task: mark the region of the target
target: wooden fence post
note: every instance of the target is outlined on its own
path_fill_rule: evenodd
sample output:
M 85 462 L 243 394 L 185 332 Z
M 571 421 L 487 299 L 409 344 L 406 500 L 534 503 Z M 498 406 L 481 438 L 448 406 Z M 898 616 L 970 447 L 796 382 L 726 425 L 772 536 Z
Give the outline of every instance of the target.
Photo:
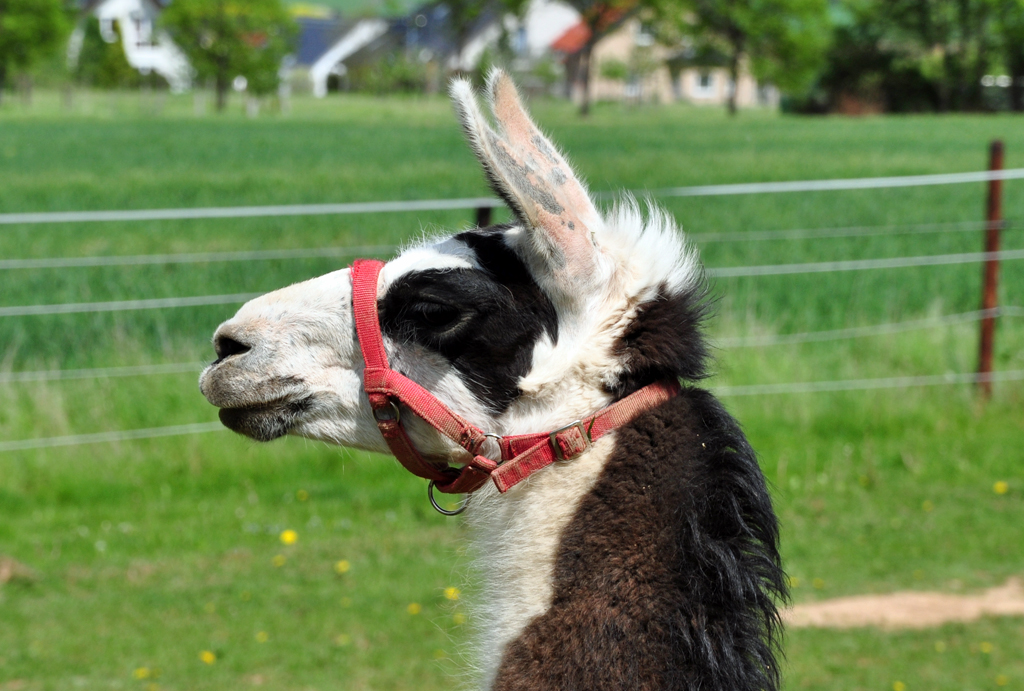
M 477 227 L 484 228 L 491 225 L 492 213 L 493 209 L 489 206 L 484 206 L 476 208 L 476 223 Z
M 983 271 L 982 308 L 985 312 L 981 321 L 978 371 L 979 377 L 978 386 L 984 398 L 990 398 L 992 393 L 991 376 L 994 344 L 995 320 L 997 313 L 998 259 L 991 256 L 985 261 Z M 997 253 L 1000 247 L 1000 233 L 1002 226 L 1002 180 L 990 180 L 988 189 L 985 246 L 985 253 Z M 1002 140 L 994 140 L 990 146 L 990 171 L 1003 170 L 1004 148 Z

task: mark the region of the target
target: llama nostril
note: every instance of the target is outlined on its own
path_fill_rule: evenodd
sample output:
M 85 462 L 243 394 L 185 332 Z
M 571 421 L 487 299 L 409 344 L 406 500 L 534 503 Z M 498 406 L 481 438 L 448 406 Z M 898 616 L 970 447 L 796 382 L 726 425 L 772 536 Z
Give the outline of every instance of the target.
M 227 336 L 221 335 L 216 337 L 214 345 L 217 356 L 221 360 L 233 355 L 241 354 L 249 351 L 252 347 Z

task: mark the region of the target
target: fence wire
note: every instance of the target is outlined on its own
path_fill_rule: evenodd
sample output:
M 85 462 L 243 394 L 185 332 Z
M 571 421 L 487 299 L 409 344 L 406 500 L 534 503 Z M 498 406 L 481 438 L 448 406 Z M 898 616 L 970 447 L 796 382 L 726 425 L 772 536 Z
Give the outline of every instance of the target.
M 0 270 L 20 270 L 152 265 L 261 261 L 299 259 L 355 257 L 360 255 L 381 256 L 399 250 L 399 245 L 371 245 L 310 248 L 138 255 L 34 258 L 0 260 Z M 798 229 L 700 233 L 686 234 L 692 242 L 708 244 L 718 243 L 861 237 L 900 234 L 910 235 L 958 232 L 975 232 L 993 227 L 1005 229 L 1013 225 L 1009 220 L 995 223 L 971 221 L 961 222 Z
M 792 382 L 772 384 L 723 386 L 713 388 L 714 393 L 723 396 L 738 396 L 811 393 L 896 388 L 905 388 L 960 384 L 976 384 L 986 382 L 1019 381 L 1024 379 L 1024 370 L 1010 370 L 1006 371 L 981 374 L 977 373 L 954 373 L 934 375 L 865 379 L 799 382 Z
M 710 277 L 723 278 L 822 273 L 893 268 L 901 268 L 974 263 L 996 260 L 1013 260 L 1024 259 L 1024 249 L 995 252 L 984 252 L 823 262 L 708 268 L 707 273 Z M 263 293 L 239 293 L 234 294 L 83 303 L 65 303 L 0 307 L 0 317 L 33 316 L 76 313 L 109 312 L 203 306 L 245 302 Z
M 437 210 L 456 210 L 503 207 L 505 202 L 491 197 L 321 204 L 129 210 L 6 213 L 0 215 L 0 225 L 48 224 L 99 222 L 242 218 L 379 213 Z M 922 175 L 710 185 L 618 192 L 605 192 L 594 195 L 599 199 L 614 199 L 625 194 L 658 197 L 726 196 L 772 193 L 855 190 L 958 184 L 996 180 L 1024 179 L 1024 168 L 1004 170 Z
M 727 337 L 713 340 L 721 348 L 739 348 L 847 340 L 857 338 L 899 333 L 914 330 L 920 330 L 954 324 L 977 321 L 988 317 L 1015 317 L 1024 316 L 1024 308 L 1012 306 L 1005 306 L 950 315 L 833 330 L 745 337 Z
M 102 256 L 0 260 L 0 270 L 35 269 L 180 264 L 229 262 L 346 257 L 364 255 L 379 255 L 397 250 L 396 245 L 360 246 L 286 249 L 168 254 L 130 255 L 121 256 L 113 255 Z
M 739 348 L 845 340 L 919 330 L 975 321 L 989 317 L 1024 317 L 1024 307 L 1004 306 L 995 308 L 926 318 L 833 330 L 804 332 L 757 336 L 711 338 L 715 345 L 721 348 Z M 169 375 L 199 372 L 206 366 L 207 362 L 182 362 L 174 363 L 62 370 L 45 370 L 14 372 L 0 372 L 0 384 L 143 376 Z
M 925 376 L 787 383 L 712 387 L 714 393 L 721 396 L 773 395 L 916 387 L 1024 380 L 1024 369 L 984 374 L 955 373 Z M 107 443 L 175 436 L 180 436 L 222 431 L 227 429 L 217 422 L 150 428 L 0 442 L 0 452 L 20 451 L 101 443 Z

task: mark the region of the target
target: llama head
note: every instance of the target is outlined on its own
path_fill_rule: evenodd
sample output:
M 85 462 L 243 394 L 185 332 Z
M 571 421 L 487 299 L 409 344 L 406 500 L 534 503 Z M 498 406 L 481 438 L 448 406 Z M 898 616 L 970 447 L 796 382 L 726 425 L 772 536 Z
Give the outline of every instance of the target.
M 706 351 L 700 332 L 706 286 L 698 260 L 666 213 L 651 207 L 645 217 L 631 199 L 604 215 L 598 211 L 581 180 L 528 116 L 509 77 L 498 69 L 489 76 L 487 94 L 495 122 L 486 119 L 468 82 L 456 80 L 450 89 L 460 121 L 494 191 L 505 200 L 515 216 L 511 224 L 471 230 L 411 246 L 384 266 L 378 284 L 378 311 L 391 367 L 427 389 L 456 413 L 486 432 L 509 434 L 544 431 L 578 419 L 651 382 L 668 378 L 694 379 L 702 376 Z M 217 360 L 201 375 L 200 388 L 229 428 L 264 442 L 288 433 L 376 451 L 387 451 L 362 388 L 363 361 L 354 326 L 350 274 L 347 268 L 252 299 L 214 333 Z M 410 413 L 402 418 L 408 433 L 423 455 L 455 463 L 467 460 L 466 452 Z

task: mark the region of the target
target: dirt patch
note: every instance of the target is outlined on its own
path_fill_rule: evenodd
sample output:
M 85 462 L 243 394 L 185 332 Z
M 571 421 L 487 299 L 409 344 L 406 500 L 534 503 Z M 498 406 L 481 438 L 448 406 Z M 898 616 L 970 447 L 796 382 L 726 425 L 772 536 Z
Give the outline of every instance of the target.
M 848 628 L 874 626 L 886 629 L 916 629 L 933 627 L 948 623 L 974 621 L 984 616 L 1024 616 L 1024 585 L 1020 579 L 1011 578 L 1004 584 L 975 595 L 958 595 L 934 592 L 905 591 L 882 595 L 855 596 L 797 605 L 784 611 L 783 618 L 787 625 L 793 627 Z
M 36 579 L 36 575 L 33 570 L 10 557 L 0 555 L 0 586 L 10 582 L 33 583 Z

